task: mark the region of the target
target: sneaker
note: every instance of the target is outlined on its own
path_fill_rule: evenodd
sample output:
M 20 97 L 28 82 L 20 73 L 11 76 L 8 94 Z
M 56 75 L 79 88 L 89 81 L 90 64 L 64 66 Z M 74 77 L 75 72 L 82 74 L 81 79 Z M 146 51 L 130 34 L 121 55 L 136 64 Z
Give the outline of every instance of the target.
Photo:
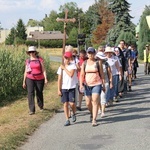
M 76 114 L 72 115 L 72 121 L 75 122 L 76 122 L 76 115 L 74 115 Z
M 64 125 L 65 126 L 69 126 L 70 125 L 70 121 L 68 120 L 67 120 Z
M 132 90 L 130 85 L 129 88 L 129 92 L 133 91 Z
M 114 97 L 113 101 L 115 102 L 119 102 L 118 98 L 116 97 Z
M 82 111 L 81 107 L 76 107 L 78 111 Z
M 35 112 L 29 112 L 29 115 L 31 115 L 35 114 Z

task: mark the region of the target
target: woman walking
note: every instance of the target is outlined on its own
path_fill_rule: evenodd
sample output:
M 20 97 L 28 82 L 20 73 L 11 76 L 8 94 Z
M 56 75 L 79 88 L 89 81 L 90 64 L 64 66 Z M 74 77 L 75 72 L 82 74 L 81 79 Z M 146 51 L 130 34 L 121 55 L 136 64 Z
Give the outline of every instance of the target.
M 97 119 L 98 107 L 99 95 L 100 95 L 102 87 L 103 85 L 103 90 L 105 90 L 104 74 L 103 73 L 102 62 L 100 61 L 96 61 L 95 58 L 96 51 L 95 50 L 93 47 L 89 47 L 87 51 L 88 60 L 83 63 L 81 68 L 80 81 L 80 90 L 83 91 L 81 90 L 85 89 L 84 93 L 86 101 L 86 104 L 91 114 L 90 117 L 91 122 L 92 120 L 92 126 L 97 126 L 96 117 Z M 84 87 L 83 85 L 84 83 Z
M 37 103 L 41 111 L 42 109 L 43 111 L 44 104 L 43 97 L 43 93 L 44 83 L 45 83 L 49 82 L 47 80 L 46 71 L 44 67 L 44 60 L 40 57 L 38 56 L 38 52 L 37 52 L 35 47 L 34 46 L 30 46 L 28 49 L 27 54 L 29 55 L 29 59 L 26 60 L 25 65 L 25 69 L 23 83 L 23 88 L 26 88 L 27 86 L 28 98 L 29 110 L 29 114 L 32 115 L 35 113 L 35 99 L 34 101 L 35 94 L 35 90 L 36 92 Z

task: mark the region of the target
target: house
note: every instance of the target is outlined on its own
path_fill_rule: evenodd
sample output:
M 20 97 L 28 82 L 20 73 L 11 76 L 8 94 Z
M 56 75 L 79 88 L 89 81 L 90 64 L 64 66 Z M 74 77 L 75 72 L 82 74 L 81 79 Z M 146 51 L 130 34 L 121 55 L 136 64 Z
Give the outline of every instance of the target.
M 64 36 L 63 32 L 62 34 L 61 31 L 32 31 L 34 32 L 30 32 L 30 36 L 26 39 L 29 40 L 33 41 L 40 40 L 63 40 Z M 68 37 L 66 34 L 66 39 L 68 39 Z

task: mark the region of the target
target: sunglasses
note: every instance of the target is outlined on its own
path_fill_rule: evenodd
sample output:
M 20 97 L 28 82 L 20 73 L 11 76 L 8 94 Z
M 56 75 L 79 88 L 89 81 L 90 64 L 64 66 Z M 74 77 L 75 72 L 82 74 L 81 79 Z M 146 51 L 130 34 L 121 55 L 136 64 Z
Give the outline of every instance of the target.
M 30 51 L 27 53 L 35 53 L 35 51 Z

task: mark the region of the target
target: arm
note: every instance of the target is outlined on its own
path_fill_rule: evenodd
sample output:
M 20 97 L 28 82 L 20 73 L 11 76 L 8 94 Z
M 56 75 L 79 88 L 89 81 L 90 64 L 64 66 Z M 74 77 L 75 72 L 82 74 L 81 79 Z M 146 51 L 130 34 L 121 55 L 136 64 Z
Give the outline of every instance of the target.
M 25 66 L 24 76 L 23 81 L 23 85 L 22 85 L 25 90 L 26 86 L 26 82 L 25 84 L 27 73 L 26 69 L 27 71 L 27 67 Z
M 110 84 L 110 88 L 112 88 L 113 87 L 112 82 L 112 74 L 110 66 L 107 67 L 109 82 Z
M 81 67 L 80 78 L 79 76 L 80 89 L 82 90 L 83 89 L 83 85 L 85 76 L 84 66 L 84 62 Z
M 61 65 L 61 69 L 62 69 L 72 78 L 75 72 L 75 69 L 69 70 L 71 71 L 67 70 L 67 68 L 63 65 Z
M 41 62 L 42 70 L 42 71 L 44 75 L 45 83 L 48 83 L 47 77 L 46 70 L 44 66 L 43 62 Z
M 102 81 L 103 89 L 105 86 L 105 80 L 103 70 L 102 61 L 100 59 L 99 63 L 99 67 L 101 68 L 99 68 Z
M 115 64 L 117 69 L 119 73 L 119 77 L 121 81 L 122 79 L 123 73 L 122 68 L 119 64 L 119 62 L 117 60 Z
M 62 75 L 58 75 L 58 83 L 57 81 L 58 87 L 58 95 L 61 96 L 62 96 L 61 88 L 62 82 Z

